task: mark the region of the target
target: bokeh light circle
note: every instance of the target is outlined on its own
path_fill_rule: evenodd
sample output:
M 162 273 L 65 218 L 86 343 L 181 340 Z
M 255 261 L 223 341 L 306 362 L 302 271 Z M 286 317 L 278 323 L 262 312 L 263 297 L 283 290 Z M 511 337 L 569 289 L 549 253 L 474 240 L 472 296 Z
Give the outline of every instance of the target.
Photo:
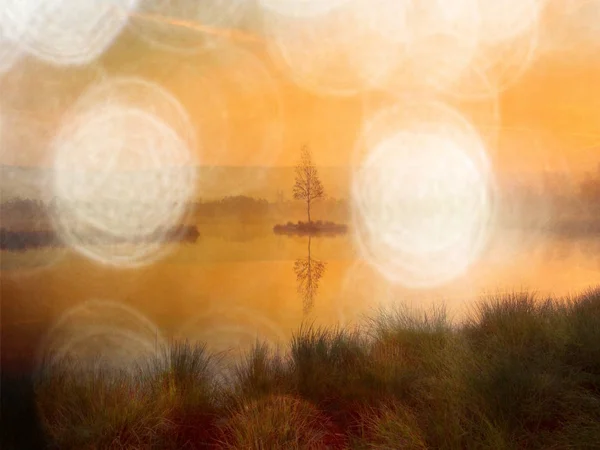
M 409 287 L 432 287 L 448 282 L 465 271 L 478 257 L 487 238 L 489 222 L 493 212 L 491 175 L 484 145 L 476 131 L 459 114 L 432 102 L 429 109 L 421 106 L 421 113 L 430 112 L 429 118 L 419 117 L 419 107 L 412 110 L 404 104 L 401 109 L 384 112 L 366 129 L 363 138 L 365 152 L 353 176 L 352 195 L 352 211 L 354 236 L 362 257 L 376 268 L 390 281 Z M 415 117 L 408 116 L 415 111 Z
M 222 382 L 229 382 L 236 366 L 242 362 L 248 355 L 250 350 L 256 346 L 266 344 L 271 352 L 279 352 L 287 341 L 287 335 L 279 325 L 261 312 L 243 307 L 233 305 L 229 307 L 223 306 L 212 306 L 202 313 L 183 324 L 175 335 L 176 339 L 184 339 L 193 344 L 203 344 L 211 354 L 218 355 L 221 365 Z
M 77 305 L 63 313 L 46 333 L 37 352 L 37 370 L 59 368 L 66 362 L 74 362 L 79 369 L 93 369 L 99 366 L 120 370 L 134 371 L 139 367 L 137 363 L 144 363 L 151 357 L 157 356 L 164 350 L 166 342 L 158 328 L 146 317 L 131 307 L 117 302 L 101 300 L 90 300 Z
M 361 96 L 361 105 L 365 119 L 366 128 L 373 128 L 367 134 L 363 133 L 363 138 L 373 140 L 372 136 L 377 136 L 381 133 L 392 133 L 394 129 L 394 121 L 372 119 L 378 115 L 385 116 L 385 111 L 394 111 L 393 115 L 402 123 L 407 123 L 427 121 L 447 121 L 455 124 L 460 127 L 469 127 L 475 129 L 483 141 L 486 149 L 486 157 L 481 160 L 483 164 L 488 165 L 487 161 L 497 156 L 500 135 L 502 131 L 502 121 L 499 95 L 490 96 L 486 98 L 474 99 L 458 98 L 450 94 L 437 93 L 423 87 L 410 91 L 381 89 L 371 91 Z M 353 164 L 359 164 L 364 155 L 359 146 L 359 151 L 355 151 L 352 157 Z M 407 108 L 406 115 L 400 112 L 401 107 Z
M 351 96 L 378 84 L 391 69 L 400 65 L 409 40 L 407 18 L 407 1 L 378 0 L 374 2 L 365 0 L 350 0 L 311 18 L 277 14 L 268 10 L 264 12 L 264 26 L 267 37 L 267 48 L 274 63 L 298 85 L 321 95 Z
M 513 0 L 494 2 L 478 0 L 479 22 L 479 36 L 477 48 L 470 63 L 459 77 L 445 86 L 437 86 L 441 90 L 459 98 L 472 99 L 483 99 L 497 96 L 517 83 L 536 60 L 539 48 L 540 22 L 545 0 L 527 0 L 522 2 Z
M 85 90 L 105 77 L 105 71 L 96 64 L 74 67 L 56 66 L 31 58 L 26 57 L 19 60 L 17 64 L 0 78 L 0 85 L 5 121 L 5 132 L 2 137 L 2 164 L 18 166 L 38 166 L 47 167 L 52 164 L 48 152 L 49 145 L 61 123 L 64 116 Z M 39 192 L 45 197 L 49 196 L 48 185 L 38 184 Z M 36 172 L 41 175 L 43 171 Z
M 0 13 L 0 26 L 7 37 L 33 56 L 54 64 L 67 65 L 82 65 L 94 61 L 112 44 L 128 22 L 130 13 L 136 9 L 139 0 L 108 0 L 100 2 L 92 0 L 79 0 L 75 2 L 64 0 L 5 0 Z
M 285 341 L 285 334 L 279 325 L 259 312 L 244 307 L 236 306 L 224 307 L 214 306 L 209 308 L 204 312 L 185 323 L 178 331 L 178 336 L 193 342 L 204 342 L 214 352 L 233 350 L 235 354 L 241 350 L 247 349 L 255 343 L 257 339 L 266 341 L 274 345 L 279 345 Z
M 74 114 L 79 112 L 84 113 L 91 108 L 101 104 L 109 105 L 113 104 L 145 111 L 159 118 L 177 133 L 185 141 L 191 153 L 199 150 L 198 136 L 187 111 L 183 106 L 180 100 L 169 91 L 158 84 L 138 76 L 120 76 L 116 77 L 108 77 L 104 80 L 89 87 L 77 100 L 69 113 Z
M 16 43 L 7 37 L 5 32 L 0 22 L 0 76 L 4 73 L 9 71 L 23 56 L 23 52 Z
M 154 115 L 138 109 L 109 104 L 98 106 L 75 116 L 63 126 L 52 145 L 52 151 L 55 156 L 53 190 L 56 200 L 54 216 L 55 228 L 65 243 L 87 257 L 104 264 L 126 267 L 134 267 L 149 263 L 165 250 L 164 245 L 167 236 L 180 222 L 195 188 L 195 169 L 189 165 L 193 160 L 185 141 L 171 128 Z
M 539 23 L 546 1 L 538 0 L 488 2 L 484 0 L 460 0 L 449 2 L 438 0 L 375 0 L 348 0 L 334 6 L 326 2 L 314 15 L 307 11 L 305 16 L 294 12 L 300 2 L 278 2 L 277 7 L 267 5 L 263 10 L 264 25 L 269 53 L 274 62 L 299 86 L 322 95 L 352 96 L 373 88 L 392 90 L 432 89 L 462 98 L 477 99 L 493 97 L 512 86 L 534 62 L 538 46 Z
M 540 45 L 545 53 L 554 57 L 559 56 L 566 59 L 583 61 L 587 62 L 596 57 L 600 49 L 600 0 L 564 0 L 560 2 L 548 2 L 545 9 L 544 26 L 541 31 Z
M 361 176 L 367 178 L 359 181 L 369 202 L 361 205 L 369 212 L 375 214 L 372 208 L 376 196 L 381 194 L 381 206 L 401 202 L 403 218 L 386 216 L 392 212 L 387 210 L 380 211 L 381 217 L 367 216 L 365 224 L 375 234 L 381 222 L 386 220 L 402 221 L 401 229 L 396 232 L 382 233 L 383 244 L 391 248 L 402 242 L 400 249 L 409 254 L 425 254 L 436 253 L 453 244 L 462 236 L 465 218 L 458 214 L 472 214 L 471 209 L 461 210 L 455 205 L 447 205 L 452 201 L 466 202 L 481 201 L 477 199 L 447 196 L 477 186 L 479 181 L 476 167 L 465 156 L 460 148 L 440 137 L 401 131 L 381 144 L 366 161 Z M 448 213 L 441 215 L 437 215 L 449 206 L 456 211 L 456 215 Z M 383 186 L 373 183 L 378 177 L 378 173 L 385 182 Z M 463 182 L 466 184 L 458 186 L 458 191 L 452 192 L 453 187 Z M 408 184 L 411 191 L 403 192 Z M 428 216 L 432 220 L 422 220 Z M 470 208 L 477 206 L 468 204 Z
M 385 86 L 408 89 L 419 87 L 442 90 L 451 85 L 462 75 L 472 62 L 477 50 L 481 32 L 479 15 L 476 0 L 461 0 L 450 3 L 440 0 L 411 1 L 408 14 L 409 32 L 408 54 L 405 64 L 400 65 L 390 75 Z
M 546 0 L 500 0 L 492 2 L 485 0 L 477 0 L 477 4 L 481 22 L 481 28 L 485 31 L 481 33 L 481 40 L 484 45 L 492 45 L 511 40 L 527 32 L 532 28 L 536 28 Z

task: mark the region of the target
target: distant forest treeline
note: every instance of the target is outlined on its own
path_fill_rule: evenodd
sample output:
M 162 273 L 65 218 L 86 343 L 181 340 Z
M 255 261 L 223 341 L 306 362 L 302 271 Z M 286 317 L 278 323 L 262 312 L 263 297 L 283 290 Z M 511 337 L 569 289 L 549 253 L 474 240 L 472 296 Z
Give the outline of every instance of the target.
M 597 205 L 600 203 L 600 165 L 597 171 L 597 175 L 588 177 L 581 183 L 580 193 L 583 200 L 589 202 L 593 203 Z
M 202 201 L 194 203 L 192 207 L 193 212 L 199 220 L 207 220 L 223 218 L 235 218 L 241 220 L 259 220 L 273 218 L 282 218 L 291 220 L 297 216 L 303 218 L 306 214 L 306 206 L 304 202 L 300 201 L 281 200 L 274 202 L 242 195 L 226 197 L 216 201 Z M 316 217 L 324 219 L 339 218 L 346 218 L 349 214 L 349 206 L 347 200 L 328 198 L 317 202 L 314 206 Z
M 555 176 L 542 177 L 537 184 L 526 181 L 511 180 L 501 184 L 497 200 L 498 218 L 502 226 L 513 227 L 538 228 L 541 222 L 547 219 L 552 222 L 551 227 L 575 231 L 581 229 L 600 231 L 600 166 L 598 170 L 576 184 L 567 177 Z M 244 195 L 224 197 L 218 200 L 198 200 L 189 204 L 190 221 L 197 224 L 224 220 L 245 223 L 268 221 L 282 222 L 304 220 L 306 216 L 306 206 L 302 201 L 285 200 L 281 194 L 276 202 Z M 35 199 L 14 198 L 0 204 L 0 227 L 7 229 L 27 229 L 28 225 L 35 224 L 34 228 L 43 229 L 49 214 L 55 207 L 55 200 L 46 203 Z M 347 222 L 350 214 L 350 205 L 347 199 L 326 198 L 314 203 L 314 220 Z M 548 224 L 544 224 L 541 228 L 547 228 Z
M 544 197 L 555 201 L 559 200 L 574 201 L 588 205 L 596 205 L 600 203 L 600 165 L 595 173 L 588 173 L 581 181 L 576 182 L 567 174 L 560 174 L 552 173 L 540 176 L 537 183 L 526 180 L 520 180 L 512 179 L 508 182 L 503 183 L 500 188 L 501 194 L 505 197 L 529 201 L 534 201 Z
M 157 230 L 153 233 L 149 235 L 134 237 L 124 237 L 107 235 L 101 237 L 93 236 L 89 238 L 89 243 L 105 245 L 129 243 L 130 244 L 136 244 L 151 243 L 156 241 L 177 242 L 185 242 L 194 243 L 200 235 L 196 227 L 180 225 L 167 230 Z M 0 249 L 11 251 L 23 251 L 34 248 L 59 247 L 63 245 L 63 243 L 57 234 L 51 230 L 23 231 L 11 231 L 0 228 Z
M 499 193 L 498 206 L 498 217 L 502 225 L 511 226 L 515 225 L 526 228 L 536 228 L 551 229 L 555 231 L 579 233 L 583 230 L 595 232 L 600 232 L 600 165 L 597 172 L 589 175 L 579 182 L 574 182 L 568 175 L 543 177 L 536 183 L 513 181 L 503 186 Z
M 13 198 L 0 204 L 0 218 L 5 219 L 8 215 L 17 214 L 23 217 L 33 217 L 42 214 L 46 214 L 49 205 L 39 200 L 31 199 L 27 199 Z
M 291 201 L 269 202 L 265 199 L 239 195 L 241 196 L 229 196 L 218 200 L 190 202 L 190 211 L 196 214 L 207 217 L 216 217 L 226 215 L 266 215 L 276 212 L 285 212 L 298 209 L 304 210 L 303 202 L 297 201 Z M 21 217 L 36 217 L 40 215 L 45 215 L 55 207 L 55 200 L 48 203 L 35 199 L 26 199 L 14 198 L 0 204 L 0 215 L 5 218 L 14 215 Z M 344 200 L 330 198 L 321 201 L 322 208 L 331 211 L 345 210 L 348 203 Z
M 302 202 L 282 201 L 270 204 L 267 200 L 244 196 L 231 196 L 215 201 L 193 202 L 188 205 L 190 214 L 180 226 L 166 231 L 167 241 L 195 242 L 200 235 L 198 228 L 203 229 L 203 224 L 217 223 L 223 221 L 244 225 L 254 223 L 269 223 L 269 230 L 272 222 L 284 216 L 286 220 L 296 217 L 304 218 L 305 210 Z M 54 247 L 63 245 L 52 229 L 50 217 L 56 206 L 55 200 L 48 203 L 35 199 L 26 199 L 14 198 L 0 204 L 0 250 L 23 251 L 30 248 Z M 320 217 L 336 218 L 347 214 L 347 202 L 328 198 L 315 209 Z M 231 240 L 247 239 L 251 230 L 245 230 L 241 237 L 235 231 L 226 229 L 221 231 Z M 95 238 L 91 235 L 90 240 L 106 243 L 118 243 L 109 236 Z M 139 240 L 153 240 L 155 236 L 141 236 Z M 206 231 L 209 235 L 215 228 L 208 226 Z

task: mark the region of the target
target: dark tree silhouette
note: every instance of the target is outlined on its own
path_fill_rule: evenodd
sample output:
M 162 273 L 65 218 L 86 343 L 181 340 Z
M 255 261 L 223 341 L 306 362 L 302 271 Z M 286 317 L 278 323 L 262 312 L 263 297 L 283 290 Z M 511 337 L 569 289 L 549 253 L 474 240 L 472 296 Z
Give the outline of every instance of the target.
M 293 199 L 306 201 L 307 206 L 308 223 L 311 223 L 310 211 L 311 203 L 324 197 L 324 188 L 319 178 L 317 170 L 313 162 L 309 147 L 305 144 L 301 150 L 301 157 L 299 162 L 295 169 L 296 176 L 293 191 Z
M 294 268 L 298 285 L 297 290 L 303 301 L 304 313 L 308 312 L 312 307 L 314 303 L 314 299 L 317 293 L 320 281 L 326 269 L 326 263 L 321 261 L 317 260 L 311 258 L 311 239 L 309 235 L 308 244 L 308 254 L 307 258 L 300 258 L 295 261 Z

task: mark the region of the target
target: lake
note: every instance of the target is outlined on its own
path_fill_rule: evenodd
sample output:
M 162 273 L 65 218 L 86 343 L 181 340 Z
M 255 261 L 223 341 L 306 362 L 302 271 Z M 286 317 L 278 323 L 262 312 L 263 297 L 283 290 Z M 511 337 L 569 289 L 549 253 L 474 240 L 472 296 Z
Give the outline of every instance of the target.
M 2 252 L 2 364 L 29 367 L 40 348 L 67 351 L 84 351 L 92 342 L 128 357 L 163 341 L 176 338 L 206 341 L 212 350 L 245 349 L 258 337 L 273 343 L 284 342 L 303 321 L 318 325 L 353 324 L 379 307 L 403 304 L 427 309 L 436 304 L 445 304 L 452 320 L 461 320 L 481 295 L 526 289 L 561 296 L 573 294 L 600 284 L 600 237 L 573 238 L 509 231 L 496 232 L 478 262 L 459 278 L 433 289 L 410 289 L 391 285 L 360 257 L 350 235 L 317 237 L 295 237 L 273 234 L 271 223 L 252 223 L 243 225 L 231 223 L 199 224 L 201 238 L 194 244 L 170 244 L 168 255 L 153 264 L 135 269 L 122 269 L 98 265 L 66 249 L 31 250 L 22 253 Z

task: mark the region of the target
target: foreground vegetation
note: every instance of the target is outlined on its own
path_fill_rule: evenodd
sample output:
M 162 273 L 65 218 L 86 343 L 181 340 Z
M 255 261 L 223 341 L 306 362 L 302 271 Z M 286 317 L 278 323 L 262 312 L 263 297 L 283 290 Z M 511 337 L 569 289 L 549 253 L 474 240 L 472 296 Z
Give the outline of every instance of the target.
M 466 448 L 525 449 L 600 448 L 600 288 L 570 300 L 538 299 L 529 294 L 517 294 L 482 301 L 461 326 L 451 326 L 442 309 L 420 314 L 402 309 L 384 312 L 355 329 L 321 329 L 304 326 L 294 336 L 286 352 L 278 353 L 259 343 L 228 379 L 216 375 L 222 361 L 218 355 L 210 355 L 201 347 L 175 342 L 162 356 L 135 369 L 133 375 L 99 369 L 83 373 L 75 361 L 42 370 L 36 384 L 37 403 L 44 428 L 58 449 L 105 448 L 347 449 L 462 449 Z

